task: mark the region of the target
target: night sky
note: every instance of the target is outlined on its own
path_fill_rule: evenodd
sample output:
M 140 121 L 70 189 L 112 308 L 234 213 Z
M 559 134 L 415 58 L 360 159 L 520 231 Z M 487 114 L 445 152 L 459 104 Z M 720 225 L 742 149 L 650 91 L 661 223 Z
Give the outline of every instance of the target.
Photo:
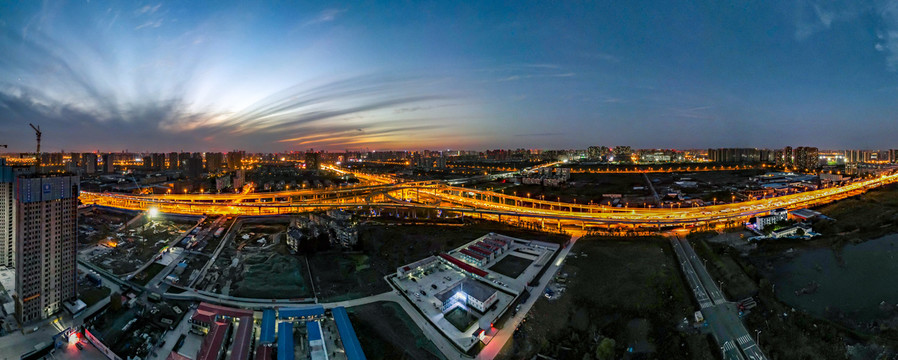
M 581 1 L 309 2 L 301 5 L 290 2 L 115 2 L 93 1 L 0 1 L 0 144 L 9 144 L 9 151 L 33 151 L 34 141 L 29 121 L 42 126 L 44 151 L 195 151 L 243 149 L 248 151 L 401 149 L 584 148 L 593 144 L 667 148 L 817 146 L 821 148 L 898 148 L 898 1 Z

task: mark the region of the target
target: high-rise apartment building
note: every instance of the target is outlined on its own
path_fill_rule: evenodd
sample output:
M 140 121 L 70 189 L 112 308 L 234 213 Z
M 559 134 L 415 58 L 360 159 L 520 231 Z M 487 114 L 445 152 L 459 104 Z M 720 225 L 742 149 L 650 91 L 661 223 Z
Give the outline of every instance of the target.
M 15 178 L 12 167 L 5 166 L 4 159 L 0 158 L 0 266 L 14 268 L 15 264 L 14 262 L 15 254 L 14 250 L 15 240 L 15 213 L 14 184 Z
M 188 177 L 194 178 L 198 178 L 202 175 L 203 169 L 203 163 L 202 154 L 196 153 L 184 159 L 183 171 L 184 169 Z
M 168 156 L 167 169 L 172 170 L 180 169 L 179 168 L 180 166 L 179 153 L 175 152 L 172 152 L 168 154 Z
M 45 319 L 61 310 L 65 302 L 75 300 L 77 296 L 76 287 L 77 211 L 79 188 L 79 177 L 70 175 L 43 175 L 37 174 L 17 176 L 15 183 L 16 240 L 15 249 L 16 287 L 18 294 L 17 318 L 23 324 Z
M 814 147 L 797 147 L 794 152 L 794 164 L 797 168 L 802 169 L 815 169 L 818 167 L 819 159 L 819 152 L 818 148 Z
M 102 155 L 103 163 L 103 171 L 106 173 L 114 173 L 115 154 L 109 153 Z
M 97 155 L 93 153 L 83 153 L 81 157 L 83 171 L 87 174 L 91 174 L 96 173 L 97 169 L 98 159 Z
M 227 153 L 227 164 L 228 168 L 233 169 L 237 169 L 242 168 L 243 163 L 244 151 L 235 150 Z
M 211 152 L 205 154 L 205 167 L 208 172 L 217 172 L 223 168 L 224 160 L 224 154 L 220 153 Z
M 5 165 L 5 159 L 0 158 L 0 267 L 15 268 L 15 253 L 16 233 L 15 220 L 16 216 L 15 195 L 15 181 L 18 176 L 30 173 L 32 169 L 31 167 L 23 166 L 14 167 Z

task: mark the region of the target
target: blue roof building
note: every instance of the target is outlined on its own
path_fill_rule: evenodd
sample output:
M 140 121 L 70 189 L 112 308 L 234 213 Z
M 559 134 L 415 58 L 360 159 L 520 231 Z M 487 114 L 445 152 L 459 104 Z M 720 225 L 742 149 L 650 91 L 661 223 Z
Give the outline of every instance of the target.
M 278 308 L 278 319 L 304 319 L 311 318 L 320 317 L 324 315 L 324 307 L 320 305 L 315 306 L 283 308 Z
M 263 309 L 263 314 L 260 333 L 260 344 L 273 344 L 275 340 L 275 335 L 276 317 L 274 309 Z
M 348 360 L 366 360 L 366 359 L 356 334 L 348 317 L 345 307 L 336 307 L 331 310 L 336 323 L 338 331 L 342 341 Z
M 277 359 L 280 360 L 294 360 L 295 358 L 294 352 L 293 331 L 293 323 L 289 322 L 283 322 L 278 324 Z
M 323 339 L 321 327 L 319 321 L 308 321 L 306 323 L 307 335 L 309 344 L 310 356 L 312 360 L 328 360 L 326 345 Z

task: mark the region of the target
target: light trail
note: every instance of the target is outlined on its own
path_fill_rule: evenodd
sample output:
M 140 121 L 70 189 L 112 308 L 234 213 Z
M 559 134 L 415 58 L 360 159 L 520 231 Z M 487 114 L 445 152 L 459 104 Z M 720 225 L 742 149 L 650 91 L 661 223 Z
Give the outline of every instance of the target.
M 700 226 L 741 221 L 780 208 L 793 209 L 820 205 L 862 193 L 870 189 L 898 181 L 898 174 L 885 175 L 872 179 L 856 181 L 845 185 L 770 198 L 728 204 L 682 208 L 622 208 L 594 205 L 547 201 L 449 185 L 435 181 L 400 183 L 394 178 L 329 167 L 327 168 L 341 173 L 349 173 L 377 185 L 311 190 L 300 190 L 269 193 L 225 194 L 130 195 L 124 194 L 82 192 L 81 199 L 83 203 L 135 210 L 146 210 L 153 206 L 166 213 L 185 214 L 279 215 L 328 208 L 393 208 L 438 210 L 510 220 L 549 221 L 562 225 L 595 226 L 611 226 L 620 225 L 643 228 Z M 423 204 L 421 198 L 434 200 Z

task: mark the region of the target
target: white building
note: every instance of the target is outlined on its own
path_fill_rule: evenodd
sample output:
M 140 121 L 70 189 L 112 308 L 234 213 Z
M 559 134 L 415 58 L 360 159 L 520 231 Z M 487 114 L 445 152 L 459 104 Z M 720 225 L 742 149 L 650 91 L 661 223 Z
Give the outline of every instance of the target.
M 755 224 L 757 230 L 763 230 L 767 226 L 775 224 L 782 221 L 786 221 L 788 218 L 788 210 L 780 208 L 771 211 L 770 215 L 760 216 L 756 217 Z
M 474 309 L 482 313 L 486 312 L 498 299 L 498 293 L 496 289 L 480 283 L 478 281 L 470 279 L 466 279 L 453 286 L 435 295 L 437 299 L 441 301 L 442 305 L 441 309 L 444 314 L 457 306 L 466 306 Z

